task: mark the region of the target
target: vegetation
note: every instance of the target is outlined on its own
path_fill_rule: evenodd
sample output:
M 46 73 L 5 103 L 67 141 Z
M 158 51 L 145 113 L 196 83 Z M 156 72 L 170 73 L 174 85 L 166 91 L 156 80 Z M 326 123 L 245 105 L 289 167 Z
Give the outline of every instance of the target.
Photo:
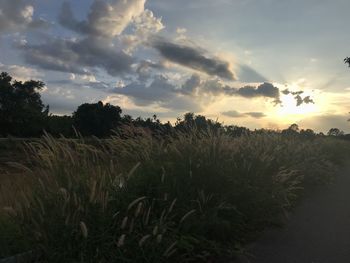
M 0 224 L 6 232 L 0 236 L 1 256 L 6 256 L 10 253 L 34 250 L 41 254 L 43 262 L 203 262 L 231 258 L 238 253 L 243 244 L 256 237 L 259 232 L 268 226 L 280 223 L 282 218 L 293 206 L 308 188 L 314 185 L 331 181 L 337 164 L 349 154 L 349 145 L 343 141 L 320 137 L 305 140 L 302 136 L 263 133 L 235 137 L 210 129 L 204 131 L 193 128 L 184 132 L 177 131 L 173 136 L 155 137 L 138 129 L 139 136 L 135 137 L 135 128 L 129 127 L 129 131 L 103 140 L 96 139 L 55 139 L 47 134 L 40 140 L 24 143 L 30 169 L 20 164 L 11 164 L 14 168 L 21 170 L 22 176 L 32 179 L 30 190 L 25 188 L 12 200 L 8 200 Z
M 12 81 L 12 78 L 8 74 L 4 72 L 0 74 L 0 135 L 4 136 L 10 134 L 15 136 L 26 137 L 36 136 L 38 134 L 43 130 L 45 123 L 45 119 L 48 114 L 48 107 L 45 107 L 41 101 L 39 91 L 44 87 L 44 83 L 37 81 L 28 81 L 23 83 L 19 81 Z

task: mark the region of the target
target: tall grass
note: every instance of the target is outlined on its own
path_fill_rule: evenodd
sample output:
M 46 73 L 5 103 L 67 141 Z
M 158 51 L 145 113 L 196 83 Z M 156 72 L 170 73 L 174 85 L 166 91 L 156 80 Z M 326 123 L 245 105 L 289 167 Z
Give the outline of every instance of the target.
M 253 135 L 234 138 L 218 133 L 193 131 L 166 138 L 155 138 L 144 133 L 128 138 L 116 136 L 103 140 L 83 140 L 55 139 L 48 135 L 35 142 L 27 142 L 25 146 L 30 169 L 21 165 L 13 165 L 32 178 L 34 182 L 30 190 L 23 190 L 12 202 L 8 201 L 4 210 L 7 215 L 1 217 L 11 223 L 15 231 L 0 238 L 0 245 L 14 237 L 22 242 L 23 249 L 31 249 L 42 255 L 43 262 L 195 262 L 229 258 L 235 255 L 242 245 L 268 226 L 279 223 L 281 218 L 303 194 L 305 190 L 316 184 L 331 182 L 337 165 L 349 152 L 349 145 L 341 141 L 322 138 L 310 140 L 273 134 Z

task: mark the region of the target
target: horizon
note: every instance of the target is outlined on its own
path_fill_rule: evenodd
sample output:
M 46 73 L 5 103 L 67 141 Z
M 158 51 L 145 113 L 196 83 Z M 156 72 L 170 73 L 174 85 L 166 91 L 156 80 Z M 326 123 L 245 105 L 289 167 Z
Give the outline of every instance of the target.
M 70 114 L 81 104 L 101 101 L 120 106 L 124 113 L 136 117 L 150 117 L 155 113 L 162 122 L 174 121 L 188 111 L 230 125 L 244 126 L 253 129 L 285 129 L 295 122 L 302 129 L 310 128 L 317 132 L 325 132 L 336 127 L 350 134 L 349 112 L 350 84 L 350 69 L 342 62 L 349 54 L 347 49 L 350 39 L 345 33 L 350 20 L 346 13 L 350 6 L 350 2 L 343 0 L 328 2 L 298 0 L 291 2 L 271 0 L 208 1 L 194 1 L 132 0 L 46 1 L 42 0 L 16 1 L 5 0 L 0 3 L 0 46 L 3 51 L 0 55 L 0 71 L 7 71 L 17 80 L 41 80 L 47 85 L 41 93 L 43 103 L 50 106 L 50 112 L 59 115 Z

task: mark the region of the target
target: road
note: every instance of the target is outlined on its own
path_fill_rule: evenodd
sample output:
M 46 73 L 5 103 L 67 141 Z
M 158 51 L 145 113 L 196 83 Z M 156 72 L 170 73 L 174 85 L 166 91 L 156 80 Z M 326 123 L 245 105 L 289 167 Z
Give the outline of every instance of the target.
M 250 256 L 241 260 L 241 263 L 346 263 L 350 263 L 350 165 L 348 169 L 343 169 L 334 184 L 318 190 L 302 202 L 298 208 L 296 208 L 286 226 L 281 229 L 268 229 L 259 240 L 248 249 Z

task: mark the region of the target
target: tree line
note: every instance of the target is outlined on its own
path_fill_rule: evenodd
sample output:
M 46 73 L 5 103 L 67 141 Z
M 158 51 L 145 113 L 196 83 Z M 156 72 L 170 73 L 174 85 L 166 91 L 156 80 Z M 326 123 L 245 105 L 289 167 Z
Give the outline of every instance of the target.
M 105 104 L 100 101 L 96 103 L 85 103 L 77 107 L 71 116 L 66 115 L 62 116 L 51 114 L 49 110 L 49 106 L 43 104 L 41 99 L 40 92 L 45 86 L 43 82 L 32 80 L 23 82 L 15 80 L 6 72 L 0 73 L 0 137 L 5 137 L 12 136 L 24 138 L 39 137 L 45 132 L 49 133 L 54 136 L 74 137 L 78 134 L 85 136 L 95 136 L 100 138 L 104 138 L 116 133 L 125 134 L 129 127 L 133 127 L 132 131 L 133 135 L 137 135 L 138 131 L 142 132 L 146 131 L 156 136 L 168 135 L 178 131 L 186 132 L 194 128 L 200 130 L 206 130 L 210 129 L 213 132 L 221 131 L 235 137 L 255 133 L 280 133 L 287 136 L 301 136 L 307 138 L 311 138 L 317 136 L 326 136 L 322 133 L 316 133 L 310 129 L 299 129 L 298 124 L 293 124 L 287 129 L 281 131 L 277 131 L 261 129 L 252 131 L 247 128 L 234 125 L 224 125 L 214 120 L 208 119 L 204 116 L 191 113 L 186 113 L 182 118 L 178 118 L 174 126 L 170 122 L 162 123 L 155 114 L 149 118 L 133 117 L 129 115 L 122 114 L 122 110 L 119 106 L 115 106 L 108 103 Z M 348 138 L 343 132 L 336 128 L 331 128 L 327 135 Z

